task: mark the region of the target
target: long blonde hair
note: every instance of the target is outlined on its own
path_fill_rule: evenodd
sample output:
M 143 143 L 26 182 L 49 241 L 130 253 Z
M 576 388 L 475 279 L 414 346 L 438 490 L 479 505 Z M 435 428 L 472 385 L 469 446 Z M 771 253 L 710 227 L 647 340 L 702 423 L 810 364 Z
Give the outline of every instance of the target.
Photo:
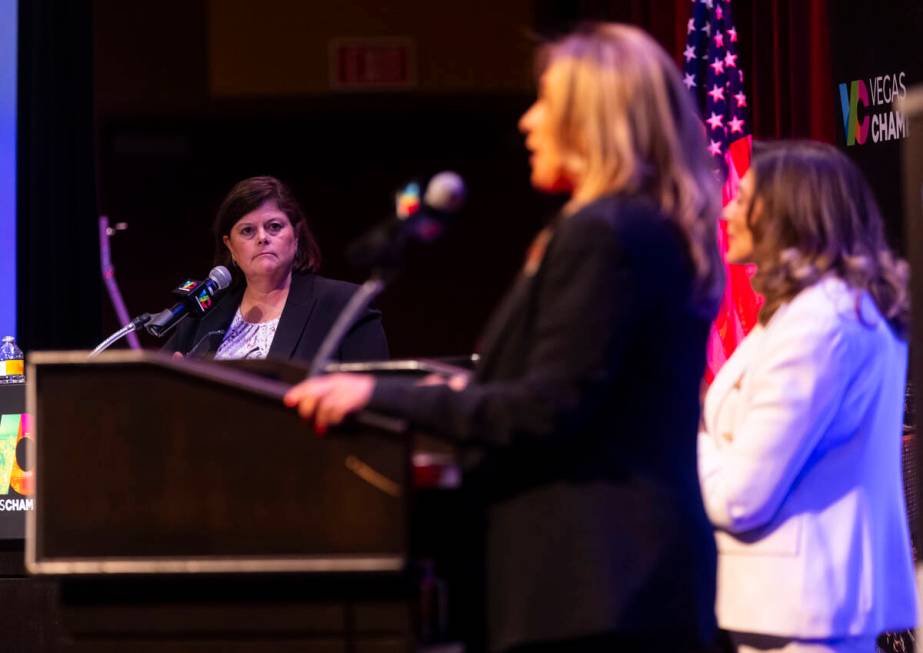
M 562 87 L 546 95 L 550 120 L 561 149 L 566 153 L 564 163 L 570 178 L 576 180 L 574 191 L 565 211 L 571 212 L 604 195 L 617 192 L 640 193 L 650 198 L 681 227 L 695 272 L 696 284 L 695 301 L 705 315 L 712 317 L 719 301 L 723 283 L 723 267 L 717 247 L 716 225 L 721 205 L 718 185 L 705 149 L 704 126 L 673 61 L 653 39 L 641 30 L 624 24 L 604 23 L 590 25 L 542 48 L 539 65 L 561 69 Z
M 753 258 L 759 269 L 753 280 L 754 288 L 766 297 L 759 321 L 766 323 L 779 307 L 831 272 L 856 290 L 867 291 L 881 313 L 900 336 L 907 334 L 910 312 L 908 291 L 909 265 L 892 252 L 885 239 L 880 212 L 871 190 L 859 169 L 845 154 L 830 145 L 806 140 L 767 145 L 753 160 L 754 191 L 747 212 L 747 222 L 753 234 L 754 247 Z

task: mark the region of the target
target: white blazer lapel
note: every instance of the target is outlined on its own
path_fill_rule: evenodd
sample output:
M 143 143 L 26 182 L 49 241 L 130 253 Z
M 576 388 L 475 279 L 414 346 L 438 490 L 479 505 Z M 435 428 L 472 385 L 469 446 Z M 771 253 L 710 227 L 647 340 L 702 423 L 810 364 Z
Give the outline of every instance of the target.
M 703 409 L 704 422 L 707 432 L 720 438 L 719 424 L 724 421 L 721 414 L 729 394 L 737 390 L 754 354 L 758 350 L 766 330 L 760 325 L 756 325 L 749 335 L 744 339 L 718 373 L 708 391 Z

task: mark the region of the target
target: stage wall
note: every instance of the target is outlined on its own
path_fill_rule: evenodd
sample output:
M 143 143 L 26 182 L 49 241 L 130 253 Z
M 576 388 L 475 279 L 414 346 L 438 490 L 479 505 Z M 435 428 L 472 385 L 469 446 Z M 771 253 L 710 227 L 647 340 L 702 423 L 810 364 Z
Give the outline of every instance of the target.
M 906 118 L 894 110 L 893 103 L 913 86 L 923 83 L 923 52 L 920 39 L 923 34 L 923 5 L 917 0 L 896 0 L 886 3 L 858 0 L 854 2 L 829 2 L 831 37 L 834 106 L 837 142 L 862 168 L 875 190 L 886 221 L 891 242 L 906 253 L 903 223 L 903 207 L 901 181 L 901 144 L 907 138 L 908 126 Z

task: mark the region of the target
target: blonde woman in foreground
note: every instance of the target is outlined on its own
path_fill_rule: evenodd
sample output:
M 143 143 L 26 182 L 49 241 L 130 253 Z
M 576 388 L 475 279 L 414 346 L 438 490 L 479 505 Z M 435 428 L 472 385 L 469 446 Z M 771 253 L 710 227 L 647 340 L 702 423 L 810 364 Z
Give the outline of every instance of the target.
M 722 288 L 721 263 L 716 250 L 717 192 L 706 160 L 701 123 L 672 60 L 644 32 L 626 25 L 595 25 L 545 47 L 538 99 L 519 121 L 531 156 L 531 181 L 536 190 L 570 195 L 563 213 L 536 238 L 521 273 L 484 332 L 480 364 L 469 383 L 421 387 L 399 380 L 337 374 L 292 388 L 285 399 L 321 430 L 364 408 L 407 418 L 415 425 L 478 451 L 465 482 L 485 497 L 486 600 L 490 650 L 531 652 L 698 651 L 708 645 L 714 630 L 715 545 L 699 494 L 695 461 L 699 385 L 704 371 L 706 338 Z

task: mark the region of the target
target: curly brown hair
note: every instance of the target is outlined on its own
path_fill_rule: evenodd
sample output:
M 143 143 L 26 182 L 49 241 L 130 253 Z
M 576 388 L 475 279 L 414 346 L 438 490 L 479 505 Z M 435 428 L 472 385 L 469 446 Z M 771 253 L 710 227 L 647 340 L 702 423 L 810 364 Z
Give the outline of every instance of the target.
M 893 252 L 886 241 L 879 209 L 870 187 L 857 167 L 844 153 L 829 144 L 807 141 L 766 144 L 755 153 L 751 168 L 754 179 L 754 190 L 747 212 L 747 221 L 754 240 L 753 260 L 758 268 L 752 286 L 766 298 L 760 314 L 760 323 L 766 323 L 780 306 L 828 274 L 834 274 L 858 291 L 867 291 L 879 310 L 898 335 L 906 337 L 909 324 L 908 264 Z M 857 313 L 861 294 L 857 293 Z

